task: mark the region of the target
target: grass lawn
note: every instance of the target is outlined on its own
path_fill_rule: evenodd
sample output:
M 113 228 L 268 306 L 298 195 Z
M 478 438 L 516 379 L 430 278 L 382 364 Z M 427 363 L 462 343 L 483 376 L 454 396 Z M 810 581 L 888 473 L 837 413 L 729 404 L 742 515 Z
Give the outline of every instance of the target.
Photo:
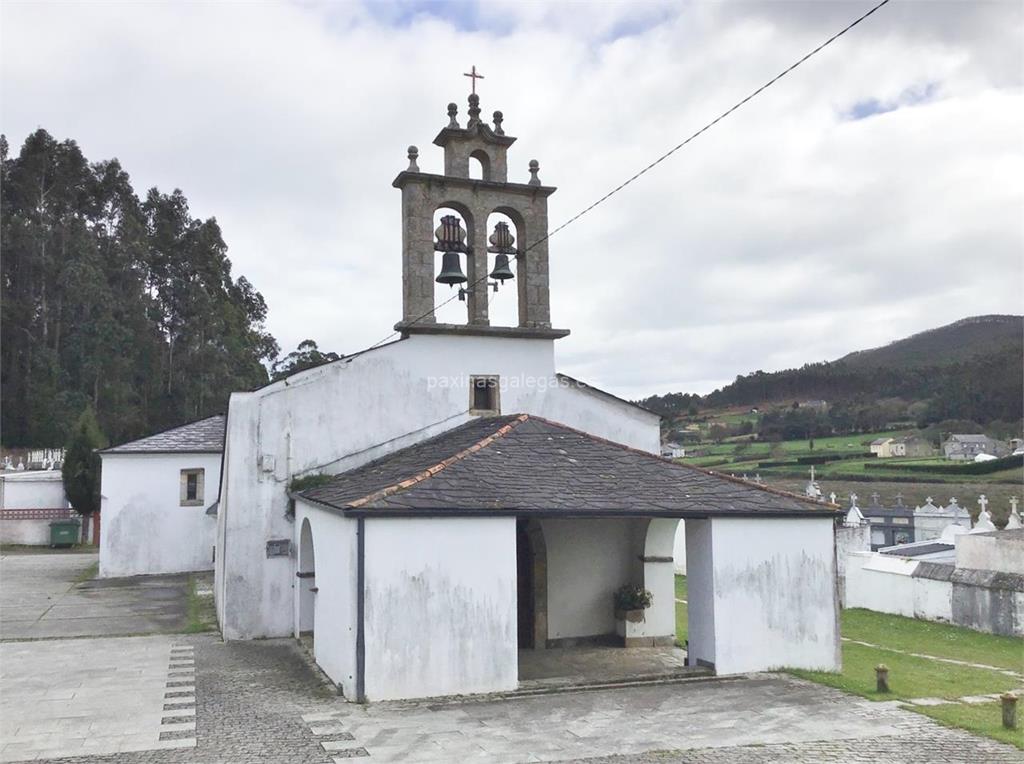
M 189 580 L 188 600 L 187 605 L 188 611 L 188 623 L 185 629 L 185 633 L 198 633 L 216 629 L 217 622 L 216 617 L 214 599 L 211 591 L 207 594 L 201 594 L 197 576 L 193 575 Z
M 875 612 L 863 609 L 842 610 L 842 633 L 844 637 L 897 649 L 999 667 L 1024 674 L 1024 641 L 1015 638 L 985 634 L 965 628 Z
M 968 661 L 1024 673 L 1024 640 L 985 634 L 958 627 L 852 608 L 842 613 L 842 633 L 845 638 L 880 645 L 872 648 L 846 641 L 842 644 L 843 672 L 834 673 L 793 670 L 794 675 L 875 700 L 905 700 L 928 697 L 955 699 L 967 696 L 992 694 L 1022 688 L 1024 681 L 992 670 L 961 666 L 903 654 L 894 650 L 910 651 L 924 655 Z M 912 711 L 925 714 L 945 724 L 997 739 L 1024 748 L 1024 738 L 1020 731 L 1002 730 L 999 702 L 976 705 L 958 703 L 927 707 L 907 705 Z M 890 694 L 876 693 L 874 667 L 881 663 L 889 667 Z
M 687 639 L 687 619 L 688 605 L 684 602 L 680 602 L 677 600 L 688 600 L 687 580 L 685 576 L 681 575 L 675 575 L 676 620 L 676 637 L 677 643 L 681 646 L 685 644 Z
M 914 708 L 917 712 L 926 715 L 947 726 L 967 729 L 977 734 L 986 736 L 1017 747 L 1024 749 L 1023 735 L 1021 730 L 1009 730 L 1002 727 L 1001 720 L 1001 704 L 997 701 L 990 703 L 973 705 L 957 704 Z

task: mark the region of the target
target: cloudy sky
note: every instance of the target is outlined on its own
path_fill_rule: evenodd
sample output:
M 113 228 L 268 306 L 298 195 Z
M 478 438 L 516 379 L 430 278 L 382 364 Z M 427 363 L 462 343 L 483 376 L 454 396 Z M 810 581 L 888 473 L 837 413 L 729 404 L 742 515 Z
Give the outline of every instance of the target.
M 567 219 L 871 7 L 875 1 L 650 3 L 428 2 L 16 3 L 2 3 L 2 129 L 15 149 L 37 127 L 77 140 L 90 160 L 119 157 L 139 193 L 152 186 L 183 189 L 196 216 L 218 218 L 237 274 L 247 275 L 270 303 L 269 326 L 286 352 L 307 336 L 335 352 L 354 352 L 386 336 L 400 316 L 400 195 L 389 183 L 406 165 L 406 146 L 420 145 L 420 169 L 441 172 L 441 152 L 430 144 L 454 99 L 464 117 L 470 64 L 487 76 L 479 87 L 484 115 L 501 108 L 506 132 L 519 138 L 510 152 L 510 180 L 526 181 L 528 160 L 539 159 L 541 180 L 560 189 L 549 201 L 553 224 Z M 897 0 L 629 188 L 551 239 L 553 324 L 573 331 L 556 345 L 560 369 L 629 398 L 670 391 L 706 392 L 754 369 L 772 370 L 828 359 L 974 314 L 1021 311 L 1024 286 L 1024 3 Z M 505 289 L 492 302 L 492 315 L 514 321 L 514 289 Z

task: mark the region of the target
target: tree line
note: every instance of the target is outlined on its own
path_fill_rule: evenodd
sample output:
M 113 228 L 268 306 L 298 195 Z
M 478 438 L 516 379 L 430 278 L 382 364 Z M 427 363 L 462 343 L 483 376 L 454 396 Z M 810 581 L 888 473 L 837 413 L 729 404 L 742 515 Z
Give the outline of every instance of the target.
M 0 183 L 3 189 L 0 225 L 2 300 L 0 364 L 3 405 L 0 423 L 5 447 L 63 445 L 83 411 L 91 407 L 106 438 L 115 443 L 225 410 L 229 393 L 268 382 L 267 364 L 278 356 L 278 344 L 265 327 L 267 307 L 263 297 L 244 276 L 235 277 L 217 220 L 194 218 L 180 189 L 166 194 L 153 187 L 141 199 L 132 188 L 129 176 L 116 159 L 90 163 L 73 140 L 58 141 L 42 128 L 29 136 L 16 157 L 9 157 L 7 139 L 0 136 Z

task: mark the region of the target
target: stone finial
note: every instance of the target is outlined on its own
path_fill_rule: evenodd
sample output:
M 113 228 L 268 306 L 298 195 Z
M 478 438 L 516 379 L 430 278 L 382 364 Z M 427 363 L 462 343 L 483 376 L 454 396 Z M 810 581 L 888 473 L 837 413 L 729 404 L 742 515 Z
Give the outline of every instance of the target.
M 849 496 L 851 507 L 852 508 L 858 507 L 857 506 L 858 495 L 852 492 Z
M 457 129 L 460 127 L 457 121 L 457 112 L 458 108 L 456 103 L 453 102 L 448 104 L 447 111 L 449 118 L 448 128 Z
M 903 499 L 904 499 L 902 492 L 897 492 L 895 495 L 896 507 L 904 507 Z
M 987 506 L 989 502 L 985 494 L 981 494 L 977 500 L 977 502 L 981 508 L 981 512 L 987 512 Z
M 860 510 L 856 506 L 852 506 L 848 512 L 844 521 L 844 524 L 849 527 L 859 527 L 866 524 L 864 517 Z
M 832 504 L 836 504 L 836 499 L 838 498 L 837 494 L 833 491 L 834 492 L 830 492 L 829 497 L 830 501 Z
M 505 135 L 504 131 L 502 127 L 503 118 L 503 114 L 500 110 L 496 110 L 493 114 L 493 118 L 494 130 L 495 134 L 500 135 Z
M 531 177 L 528 183 L 530 185 L 541 185 L 541 182 L 538 176 L 539 168 L 539 162 L 535 159 L 529 161 L 529 170 Z
M 983 508 L 980 513 L 977 521 L 970 532 L 973 533 L 979 533 L 995 531 L 996 529 L 991 520 L 991 514 Z
M 407 169 L 408 172 L 420 172 L 417 162 L 418 154 L 418 148 L 414 145 L 410 145 L 408 148 L 409 167 Z
M 467 129 L 481 122 L 479 118 L 481 112 L 479 104 L 479 95 L 472 93 L 468 99 L 469 103 Z
M 873 492 L 870 496 L 871 500 L 871 505 L 869 506 L 876 507 L 880 506 L 879 500 L 880 496 L 877 492 Z

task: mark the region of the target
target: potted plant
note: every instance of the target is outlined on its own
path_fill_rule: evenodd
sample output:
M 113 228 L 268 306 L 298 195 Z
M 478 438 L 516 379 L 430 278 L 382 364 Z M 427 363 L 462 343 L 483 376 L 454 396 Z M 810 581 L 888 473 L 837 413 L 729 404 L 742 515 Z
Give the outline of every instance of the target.
M 623 640 L 624 646 L 628 647 L 645 645 L 649 642 L 644 635 L 645 610 L 652 605 L 652 593 L 641 586 L 633 584 L 626 584 L 619 588 L 614 595 L 616 626 L 616 632 Z

